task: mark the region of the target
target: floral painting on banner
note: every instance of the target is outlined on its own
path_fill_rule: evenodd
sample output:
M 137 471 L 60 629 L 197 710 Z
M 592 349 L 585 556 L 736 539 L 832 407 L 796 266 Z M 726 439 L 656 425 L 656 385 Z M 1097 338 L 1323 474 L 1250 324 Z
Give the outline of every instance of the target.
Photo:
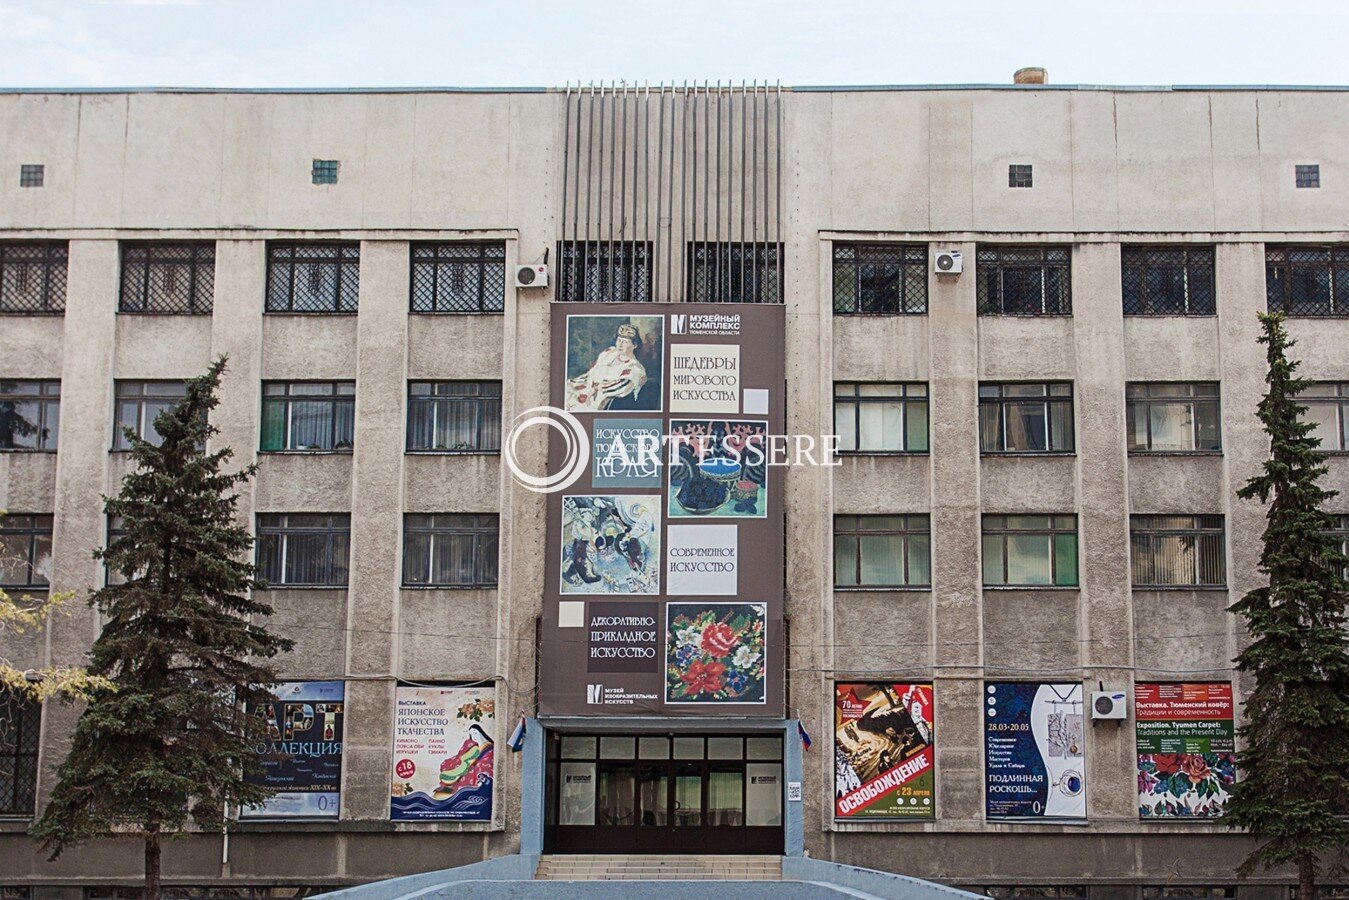
M 765 702 L 766 636 L 766 605 L 750 603 L 668 603 L 667 608 L 666 703 L 748 703 L 761 704 Z

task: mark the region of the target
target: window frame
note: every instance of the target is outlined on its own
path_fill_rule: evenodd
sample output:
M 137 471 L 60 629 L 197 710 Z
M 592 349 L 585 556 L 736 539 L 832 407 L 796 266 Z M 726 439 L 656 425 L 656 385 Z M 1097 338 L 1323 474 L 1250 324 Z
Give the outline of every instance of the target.
M 1308 396 L 1305 390 L 1294 398 L 1297 404 L 1307 408 L 1307 414 L 1315 407 L 1331 407 L 1335 410 L 1336 426 L 1336 446 L 1327 448 L 1324 443 L 1317 451 L 1323 454 L 1339 456 L 1349 454 L 1349 381 L 1317 381 L 1310 384 L 1309 388 L 1328 389 L 1335 391 L 1333 395 L 1316 395 Z M 1313 420 L 1305 414 L 1298 419 L 1303 422 L 1309 422 Z
M 1349 514 L 1341 514 L 1331 513 L 1332 528 L 1325 533 L 1331 540 L 1336 542 L 1341 555 L 1349 559 Z M 1349 562 L 1340 566 L 1340 576 L 1349 582 Z
M 1163 455 L 1200 455 L 1219 456 L 1223 454 L 1222 436 L 1221 382 L 1138 381 L 1127 382 L 1125 395 L 1126 417 L 1125 432 L 1127 453 L 1132 456 Z M 1154 405 L 1188 405 L 1190 409 L 1190 450 L 1153 449 L 1153 424 L 1151 412 Z M 1211 407 L 1213 412 L 1213 426 L 1219 442 L 1217 448 L 1199 448 L 1200 418 L 1198 414 L 1200 407 Z M 1134 432 L 1133 423 L 1140 410 L 1145 417 L 1147 447 L 1139 448 L 1132 445 Z M 1130 395 L 1135 389 L 1148 391 L 1157 386 L 1174 387 L 1185 386 L 1191 391 L 1185 395 L 1154 395 L 1147 393 L 1136 396 Z M 1193 391 L 1200 386 L 1213 388 L 1213 394 L 1198 394 Z
M 1212 244 L 1126 244 L 1121 246 L 1121 280 L 1122 302 L 1125 317 L 1154 318 L 1167 317 L 1208 318 L 1217 316 L 1216 246 Z M 1152 308 L 1155 302 L 1150 296 L 1148 288 L 1148 275 L 1151 270 L 1181 270 L 1184 296 L 1182 311 L 1159 311 Z M 1197 275 L 1207 271 L 1211 308 L 1192 301 L 1198 288 Z M 1129 291 L 1131 272 L 1139 290 L 1134 304 L 1139 308 L 1130 309 L 1131 299 Z M 1163 254 L 1182 253 L 1179 265 L 1164 261 Z
M 267 262 L 264 292 L 264 315 L 305 315 L 334 316 L 357 315 L 359 310 L 360 241 L 271 241 L 267 243 Z M 317 309 L 295 309 L 297 268 L 301 265 L 320 265 L 334 267 L 336 276 L 331 308 Z M 284 306 L 274 301 L 274 271 L 284 266 L 288 273 Z M 332 250 L 337 254 L 331 258 L 317 256 L 307 258 L 302 254 L 320 250 Z M 352 275 L 351 296 L 344 300 L 348 274 Z
M 1338 319 L 1349 317 L 1349 244 L 1307 243 L 1267 244 L 1265 248 L 1266 308 L 1267 312 L 1283 312 L 1287 318 Z M 1313 272 L 1325 269 L 1327 312 L 1297 312 L 1290 308 L 1295 281 L 1294 274 L 1299 271 Z M 1298 253 L 1314 253 L 1325 251 L 1325 261 L 1296 260 L 1291 257 Z M 1275 281 L 1278 277 L 1283 279 L 1277 305 L 1274 301 Z M 1342 278 L 1346 287 L 1338 286 Z M 1336 298 L 1339 293 L 1345 294 L 1342 298 Z M 1315 302 L 1303 299 L 1302 303 Z
M 1018 513 L 1010 514 L 995 513 L 981 515 L 981 586 L 985 589 L 1057 589 L 1080 590 L 1081 576 L 1080 543 L 1078 535 L 1078 515 L 1070 513 Z M 1022 582 L 1011 582 L 1009 572 L 1010 559 L 1009 538 L 1019 535 L 1048 538 L 1050 582 L 1046 583 Z M 1000 538 L 1002 582 L 987 581 L 987 561 L 984 549 L 990 537 Z M 1059 582 L 1059 537 L 1071 537 L 1073 556 L 1072 582 Z M 1009 523 L 1012 519 L 1049 519 L 1047 527 L 1014 527 Z
M 976 306 L 978 316 L 1006 316 L 1024 318 L 1072 317 L 1072 246 L 1067 244 L 978 244 L 975 252 Z M 1008 271 L 1029 270 L 1040 270 L 1040 311 L 1008 311 L 1006 277 Z M 1052 270 L 1061 271 L 1064 290 L 1061 309 L 1050 311 L 1047 273 Z M 997 298 L 990 297 L 991 286 L 985 271 L 990 266 L 996 270 L 997 282 Z M 1038 261 L 1033 265 L 1030 260 L 1016 260 L 1010 255 L 1038 251 Z M 1050 255 L 1062 253 L 1063 259 L 1049 259 Z
M 557 279 L 554 302 L 653 302 L 655 297 L 654 272 L 654 241 L 576 240 L 557 241 Z M 626 264 L 626 275 L 620 280 L 614 280 L 616 250 L 619 270 Z M 591 290 L 589 276 L 592 270 L 592 260 L 598 275 L 595 290 Z M 611 289 L 614 283 L 624 286 L 623 296 Z M 609 277 L 604 277 L 607 269 Z
M 432 455 L 500 455 L 503 426 L 501 412 L 503 407 L 502 382 L 491 380 L 408 380 L 407 385 L 407 407 L 404 451 L 409 454 Z M 467 405 L 471 400 L 474 407 L 475 447 L 465 448 L 414 447 L 414 418 L 423 407 L 430 407 L 433 421 L 432 430 L 433 436 L 444 406 Z M 473 385 L 477 392 L 473 394 L 436 394 L 437 389 L 449 385 Z M 491 399 L 496 401 L 499 412 L 492 422 L 485 413 Z M 424 395 L 413 394 L 414 388 L 425 384 L 431 392 Z M 496 394 L 482 393 L 484 387 L 495 387 Z M 495 440 L 484 441 L 484 437 L 490 438 L 495 424 Z M 483 447 L 484 443 L 496 445 Z
M 1019 164 L 1013 163 L 1008 165 L 1008 187 L 1014 189 L 1033 188 L 1033 164 Z
M 928 244 L 867 242 L 834 242 L 832 246 L 832 309 L 835 316 L 912 316 L 927 315 L 929 311 L 929 249 Z M 863 267 L 868 265 L 878 267 L 896 267 L 895 276 L 898 293 L 893 307 L 866 309 Z M 852 291 L 851 309 L 841 309 L 839 296 L 841 283 L 846 283 Z M 910 290 L 921 285 L 921 296 L 918 303 L 910 304 Z
M 0 568 L 0 589 L 16 592 L 44 592 L 50 589 L 50 571 L 44 572 L 39 566 L 41 548 L 44 536 L 49 568 L 51 564 L 53 541 L 54 515 L 41 513 L 8 513 L 0 517 L 0 537 L 18 537 L 25 542 L 24 558 L 15 561 L 24 567 L 27 576 L 24 581 L 3 581 L 4 568 Z
M 337 184 L 340 167 L 340 160 L 334 159 L 328 159 L 312 158 L 311 169 L 311 184 L 320 186 Z
M 137 410 L 137 424 L 134 430 L 137 437 L 147 440 L 146 433 L 160 413 L 179 402 L 186 394 L 186 381 L 171 379 L 118 379 L 114 381 L 113 424 L 113 439 L 109 452 L 130 452 L 133 448 L 123 435 L 120 414 L 122 403 L 135 403 Z M 154 401 L 171 401 L 147 420 L 147 404 Z M 179 385 L 182 392 L 177 394 L 161 393 L 147 393 L 151 388 Z M 122 393 L 129 385 L 141 385 L 141 391 L 137 394 Z
M 900 449 L 844 449 L 841 445 L 836 449 L 839 456 L 919 456 L 931 454 L 931 402 L 929 386 L 926 382 L 869 382 L 835 381 L 833 387 L 833 424 L 836 433 L 840 402 L 852 405 L 855 443 L 861 444 L 862 422 L 862 410 L 864 406 L 893 403 L 898 405 L 901 419 L 898 431 L 903 445 Z M 927 438 L 923 449 L 907 449 L 911 407 L 922 405 L 925 420 L 924 431 Z M 899 393 L 892 395 L 861 395 L 860 390 L 863 386 L 899 388 Z M 839 389 L 852 387 L 853 394 L 840 396 Z M 909 394 L 912 389 L 921 389 L 923 394 Z
M 356 384 L 354 380 L 265 380 L 261 388 L 262 405 L 259 429 L 259 453 L 278 454 L 351 454 L 354 450 Z M 291 446 L 293 438 L 293 408 L 296 403 L 326 404 L 328 417 L 329 447 L 309 448 Z M 283 447 L 267 448 L 268 430 L 268 409 L 277 406 L 282 407 Z M 342 418 L 338 413 L 339 406 L 350 406 L 350 412 L 347 418 L 351 425 L 351 433 L 347 440 L 348 446 L 340 446 L 339 423 Z M 326 394 L 296 394 L 291 392 L 295 385 L 324 385 L 332 390 Z M 268 390 L 274 387 L 284 387 L 284 393 L 269 395 Z M 341 390 L 349 386 L 349 392 Z
M 1316 189 L 1321 187 L 1320 180 L 1320 169 L 1319 164 L 1295 164 L 1295 189 Z
M 401 570 L 401 587 L 414 589 L 494 589 L 499 586 L 500 516 L 495 513 L 405 513 L 403 527 L 403 556 Z M 466 582 L 432 580 L 437 568 L 436 561 L 442 551 L 441 544 L 456 536 L 471 538 L 471 554 L 474 579 Z M 425 535 L 428 541 L 426 581 L 409 580 L 410 549 L 413 537 Z M 440 522 L 440 518 L 472 520 L 468 523 Z M 428 524 L 414 524 L 417 519 L 427 520 Z M 488 537 L 493 550 L 487 550 Z
M 24 188 L 40 188 L 45 186 L 45 164 L 35 163 L 21 163 L 20 168 L 20 174 L 19 187 Z
M 1154 514 L 1131 514 L 1129 518 L 1129 541 L 1130 585 L 1132 590 L 1150 591 L 1165 590 L 1226 590 L 1228 586 L 1226 526 L 1225 516 L 1221 514 L 1158 513 Z M 1136 556 L 1141 538 L 1148 539 L 1149 567 L 1155 574 L 1160 568 L 1157 562 L 1160 541 L 1175 538 L 1191 538 L 1194 547 L 1192 573 L 1194 581 L 1169 583 L 1140 582 L 1135 579 L 1140 566 Z M 1210 550 L 1205 552 L 1204 536 L 1218 539 L 1217 558 L 1221 582 L 1201 581 Z M 1187 518 L 1194 524 L 1188 526 L 1158 525 L 1157 520 Z M 1201 520 L 1215 520 L 1217 525 L 1204 525 Z
M 0 315 L 31 316 L 63 316 L 65 311 L 68 281 L 69 250 L 68 241 L 0 241 Z M 35 268 L 40 271 L 43 282 L 40 292 L 40 306 L 32 308 L 12 308 L 5 305 L 4 298 L 9 292 L 3 286 L 16 276 L 15 271 L 24 271 L 23 281 L 29 277 L 26 273 Z
M 685 244 L 685 273 L 684 302 L 711 303 L 736 303 L 780 305 L 785 301 L 778 273 L 782 272 L 783 246 L 781 242 L 763 241 L 694 241 Z
M 1050 381 L 1042 382 L 1020 381 L 980 381 L 978 385 L 978 411 L 980 456 L 1072 456 L 1076 454 L 1075 430 L 1076 432 L 1074 385 L 1072 381 Z M 1008 407 L 1040 402 L 1044 407 L 1044 431 L 1046 450 L 1029 450 L 1008 449 Z M 1054 449 L 1054 440 L 1052 406 L 1067 406 L 1067 421 L 1070 426 L 1065 448 Z M 992 406 L 998 407 L 998 423 L 997 448 L 985 450 L 984 421 L 983 409 Z M 1009 387 L 1027 387 L 1040 386 L 1044 388 L 1044 395 L 1006 395 L 1005 390 Z M 1067 386 L 1067 393 L 1054 394 L 1053 388 Z M 985 391 L 996 390 L 998 394 L 985 397 Z
M 39 436 L 34 447 L 13 446 L 9 447 L 0 446 L 0 452 L 29 453 L 56 453 L 59 448 L 60 418 L 60 379 L 0 379 L 0 405 L 7 403 L 36 403 L 38 408 L 38 419 L 35 433 Z M 11 384 L 18 386 L 35 385 L 35 392 L 28 392 L 17 389 L 11 392 L 4 392 L 4 386 Z M 48 434 L 51 439 L 48 447 Z
M 349 513 L 257 513 L 256 518 L 255 565 L 258 578 L 266 582 L 268 589 L 314 588 L 323 589 L 348 588 L 350 583 L 351 517 Z M 317 582 L 292 582 L 284 580 L 289 558 L 291 537 L 325 537 L 323 571 L 328 580 Z M 280 542 L 278 564 L 282 580 L 269 579 L 268 566 L 264 554 L 270 538 L 278 538 Z M 291 517 L 317 518 L 326 517 L 329 521 L 323 526 L 305 524 L 291 525 Z M 345 558 L 338 567 L 336 541 L 345 536 Z M 333 580 L 340 567 L 341 581 Z
M 216 242 L 212 241 L 124 241 L 120 244 L 118 313 L 130 315 L 169 315 L 210 316 L 213 310 Z M 152 289 L 150 273 L 154 266 L 162 266 L 175 271 L 186 270 L 188 282 L 186 309 L 155 308 L 151 299 Z M 128 282 L 133 267 L 139 267 L 138 284 L 135 290 L 139 295 L 139 306 L 129 305 Z M 186 259 L 176 258 L 166 254 L 176 250 L 190 253 Z M 134 260 L 131 256 L 144 254 L 143 258 Z
M 0 796 L 0 818 L 33 818 L 36 813 L 38 767 L 42 724 L 42 704 L 10 690 L 0 689 L 0 729 L 13 729 L 13 741 L 0 741 L 0 768 L 14 772 L 9 797 Z M 20 800 L 27 794 L 32 802 L 21 807 Z
M 835 514 L 833 521 L 833 590 L 838 591 L 865 591 L 932 590 L 931 518 L 929 513 L 908 513 L 903 514 L 853 515 Z M 893 537 L 898 539 L 898 555 L 900 559 L 901 581 L 892 584 L 866 583 L 862 581 L 863 562 L 862 537 Z M 840 583 L 838 579 L 838 546 L 840 538 L 851 539 L 855 546 L 854 583 Z M 927 581 L 914 581 L 910 572 L 911 543 L 913 537 L 925 537 L 927 541 Z M 862 528 L 862 520 L 900 519 L 898 528 Z
M 420 241 L 411 243 L 409 251 L 410 268 L 409 313 L 415 315 L 504 315 L 506 300 L 506 241 Z M 476 309 L 442 308 L 440 304 L 440 289 L 441 267 L 457 264 L 476 268 Z M 419 273 L 430 272 L 429 293 L 431 308 L 418 308 L 419 292 Z M 500 293 L 492 297 L 493 305 L 487 304 L 488 280 L 499 281 Z M 474 255 L 448 255 L 452 251 L 473 251 Z M 491 270 L 499 268 L 499 276 L 494 277 Z M 427 286 L 420 286 L 424 293 Z

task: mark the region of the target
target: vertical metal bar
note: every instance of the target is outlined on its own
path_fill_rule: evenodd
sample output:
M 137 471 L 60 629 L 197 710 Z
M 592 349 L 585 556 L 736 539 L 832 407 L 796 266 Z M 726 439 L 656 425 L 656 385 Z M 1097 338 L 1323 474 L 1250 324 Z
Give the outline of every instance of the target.
M 650 282 L 654 264 L 652 259 L 654 244 L 650 238 L 650 171 L 649 158 L 650 102 L 649 81 L 644 84 L 644 96 L 641 108 L 644 112 L 644 125 L 642 158 L 643 236 L 647 284 L 646 296 L 648 300 L 653 299 L 654 287 Z
M 575 243 L 578 236 L 580 220 L 580 159 L 581 137 L 581 113 L 582 97 L 579 80 L 576 95 L 577 104 L 576 117 L 574 164 L 576 168 L 576 173 L 573 183 L 572 245 L 573 253 L 572 271 L 574 276 L 576 271 L 575 254 Z
M 775 109 L 776 119 L 775 147 L 776 159 L 775 171 L 776 185 L 775 211 L 776 217 L 775 232 L 778 303 L 785 303 L 785 288 L 783 282 L 784 251 L 785 247 L 781 234 L 782 222 L 781 204 L 782 200 L 782 97 L 780 80 L 777 84 Z
M 748 174 L 747 165 L 747 107 L 746 103 L 748 96 L 746 84 L 742 78 L 741 101 L 741 162 L 740 195 L 740 232 L 739 249 L 740 299 L 744 301 L 745 279 L 746 214 L 746 198 L 747 190 L 746 179 Z
M 759 87 L 756 79 L 753 85 L 753 96 L 751 112 L 752 137 L 751 190 L 751 205 L 750 276 L 755 288 L 759 287 L 756 276 L 758 265 L 758 150 L 758 107 Z M 748 299 L 752 302 L 757 290 L 751 290 Z M 746 251 L 742 246 L 742 259 Z
M 689 208 L 692 219 L 689 230 L 689 236 L 696 242 L 698 179 L 697 100 L 698 96 L 696 80 L 693 86 L 693 118 L 691 131 L 693 147 L 692 172 L 692 187 Z M 685 262 L 683 267 L 686 281 L 684 293 L 686 299 L 692 299 L 692 282 L 693 254 L 689 246 L 684 248 Z
M 704 166 L 709 168 L 711 163 L 710 146 L 710 121 L 711 99 L 709 89 L 710 82 L 705 79 L 704 90 L 703 118 L 704 122 Z M 702 220 L 703 226 L 702 243 L 705 254 L 709 230 L 708 221 L 710 206 L 710 195 L 709 191 L 711 180 L 710 174 L 705 172 L 704 181 L 704 192 L 702 210 Z
M 609 173 L 608 222 L 607 232 L 608 240 L 608 264 L 609 268 L 608 279 L 609 292 L 612 300 L 614 294 L 615 250 L 614 240 L 615 176 L 617 141 L 614 136 L 617 122 L 617 84 L 611 81 L 609 103 L 610 130 L 611 134 L 609 152 Z
M 621 149 L 619 204 L 619 213 L 618 234 L 620 246 L 628 246 L 626 241 L 627 211 L 627 182 L 628 160 L 627 146 L 628 128 L 628 86 L 625 81 L 622 86 Z M 632 266 L 630 261 L 626 268 L 626 285 L 625 296 L 630 300 L 632 296 Z
M 710 295 L 714 300 L 720 294 L 721 268 L 717 260 L 720 251 L 721 177 L 722 137 L 722 104 L 723 94 L 720 79 L 717 84 L 717 95 L 716 112 L 717 116 L 716 153 L 716 177 L 715 218 L 714 235 L 716 246 L 713 252 L 709 254 L 709 265 L 713 267 L 708 275 L 714 275 L 716 280 L 716 287 Z
M 579 299 L 588 301 L 589 252 L 590 248 L 590 233 L 592 202 L 593 159 L 594 119 L 595 91 L 593 81 L 589 86 L 590 93 L 587 118 L 586 208 L 581 289 Z
M 604 85 L 601 80 L 599 91 L 599 137 L 596 206 L 596 231 L 597 257 L 599 248 L 603 245 L 607 250 L 606 235 L 606 220 L 604 202 L 606 192 L 611 197 L 613 193 L 605 191 L 605 168 L 606 150 L 609 150 L 609 158 L 612 159 L 612 150 L 607 144 L 605 136 L 606 112 L 609 106 L 606 102 Z M 599 299 L 602 301 L 612 299 L 611 278 L 606 278 Z M 599 274 L 603 279 L 605 275 L 605 266 L 611 264 L 607 251 L 604 258 L 599 261 Z
M 674 279 L 672 253 L 674 237 L 674 202 L 675 132 L 676 88 L 672 83 L 670 94 L 670 103 L 669 118 L 670 122 L 669 141 L 669 156 L 667 210 L 669 225 L 666 231 L 666 289 L 664 301 L 673 302 L 673 283 Z
M 560 212 L 560 241 L 565 245 L 566 238 L 568 182 L 570 158 L 570 144 L 571 110 L 570 106 L 571 92 L 570 83 L 568 80 L 564 97 L 565 111 L 564 115 L 563 158 L 563 170 Z M 562 254 L 560 251 L 555 263 L 559 277 L 563 274 Z M 439 265 L 433 265 L 433 283 L 439 269 Z M 437 295 L 433 292 L 433 298 Z
M 659 294 L 657 288 L 661 271 L 655 264 L 659 256 L 661 221 L 663 206 L 664 144 L 665 109 L 664 98 L 665 87 L 663 83 L 659 85 L 658 100 L 658 124 L 656 194 L 657 199 L 655 239 L 653 243 L 652 264 L 653 278 L 652 291 L 655 296 Z M 664 301 L 665 297 L 657 296 L 653 298 Z
M 681 112 L 679 136 L 680 154 L 680 222 L 679 261 L 681 276 L 681 299 L 687 300 L 687 275 L 685 271 L 684 257 L 686 253 L 687 194 L 686 194 L 688 171 L 688 137 L 687 133 L 688 123 L 688 84 L 686 80 L 681 97 Z

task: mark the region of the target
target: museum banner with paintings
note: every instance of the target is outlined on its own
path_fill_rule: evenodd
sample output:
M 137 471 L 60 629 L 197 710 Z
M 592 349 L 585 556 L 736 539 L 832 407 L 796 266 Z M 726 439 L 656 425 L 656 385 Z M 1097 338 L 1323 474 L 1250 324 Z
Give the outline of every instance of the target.
M 1138 768 L 1139 814 L 1141 819 L 1215 818 L 1221 815 L 1236 779 L 1233 691 L 1229 682 L 1195 683 L 1136 683 L 1135 688 L 1135 720 Z
M 567 489 L 548 495 L 548 553 L 545 583 L 539 709 L 543 715 L 783 715 L 783 595 L 784 539 L 782 477 L 789 450 L 772 444 L 785 435 L 784 309 L 776 305 L 559 303 L 552 304 L 552 405 L 569 413 L 585 430 L 593 457 Z M 561 470 L 568 443 L 553 432 L 549 450 L 549 473 Z
M 874 819 L 930 819 L 935 817 L 935 723 L 932 682 L 916 683 L 836 683 L 834 692 L 835 818 L 855 820 Z

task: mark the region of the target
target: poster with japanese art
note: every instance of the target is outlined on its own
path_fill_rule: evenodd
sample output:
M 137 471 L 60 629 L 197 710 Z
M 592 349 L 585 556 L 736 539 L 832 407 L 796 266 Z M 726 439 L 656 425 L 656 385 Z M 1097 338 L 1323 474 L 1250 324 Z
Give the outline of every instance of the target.
M 660 593 L 661 549 L 661 499 L 659 495 L 584 495 L 564 497 L 562 508 L 560 590 L 562 594 L 651 595 Z
M 993 682 L 985 684 L 984 707 L 986 817 L 990 820 L 1015 819 L 1086 819 L 1085 749 L 1082 684 L 1076 683 Z
M 249 783 L 269 788 L 276 792 L 261 805 L 244 809 L 240 818 L 335 818 L 339 817 L 343 741 L 344 681 L 323 681 L 319 682 L 283 682 L 273 686 L 274 701 L 250 710 L 264 719 L 267 735 L 265 743 L 257 748 L 263 772 L 246 778 Z
M 930 819 L 935 817 L 935 724 L 932 683 L 836 683 L 835 688 L 834 748 L 835 752 L 835 819 Z
M 760 704 L 765 702 L 766 640 L 766 604 L 757 603 L 672 603 L 667 603 L 666 702 L 673 704 Z
M 664 317 L 660 315 L 567 315 L 564 409 L 571 412 L 636 411 L 659 412 L 662 408 L 664 351 Z
M 494 688 L 490 686 L 461 687 L 400 685 L 396 687 L 391 796 L 391 819 L 395 821 L 488 821 L 492 820 L 496 725 Z
M 1221 815 L 1236 779 L 1233 691 L 1230 682 L 1209 683 L 1136 683 L 1135 688 L 1135 720 L 1138 768 L 1139 814 L 1141 819 L 1215 818 Z

